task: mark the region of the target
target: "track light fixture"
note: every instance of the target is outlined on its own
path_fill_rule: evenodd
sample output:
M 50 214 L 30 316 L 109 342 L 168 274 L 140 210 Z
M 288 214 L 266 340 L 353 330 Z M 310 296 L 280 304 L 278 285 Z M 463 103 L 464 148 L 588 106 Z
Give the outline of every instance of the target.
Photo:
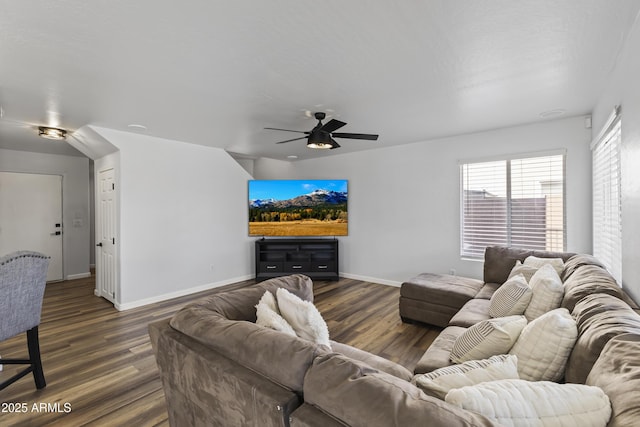
M 49 139 L 58 140 L 65 140 L 67 131 L 63 129 L 43 126 L 39 126 L 39 136 Z

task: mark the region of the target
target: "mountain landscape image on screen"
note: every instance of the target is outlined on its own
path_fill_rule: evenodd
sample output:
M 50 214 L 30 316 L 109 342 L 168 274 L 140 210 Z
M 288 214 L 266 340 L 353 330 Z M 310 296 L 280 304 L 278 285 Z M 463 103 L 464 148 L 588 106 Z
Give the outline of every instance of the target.
M 348 197 L 345 180 L 331 181 L 275 181 L 250 181 L 249 190 L 249 234 L 265 236 L 343 236 L 348 234 L 348 216 L 347 203 Z M 272 197 L 254 197 L 256 196 L 274 196 Z M 284 194 L 289 197 L 283 199 Z

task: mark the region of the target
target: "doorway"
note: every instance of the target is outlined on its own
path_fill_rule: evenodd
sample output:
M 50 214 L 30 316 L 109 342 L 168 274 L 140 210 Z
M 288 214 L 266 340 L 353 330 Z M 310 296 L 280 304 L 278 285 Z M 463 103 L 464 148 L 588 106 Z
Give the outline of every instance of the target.
M 4 255 L 19 250 L 30 250 L 40 252 L 51 257 L 46 281 L 58 281 L 63 280 L 63 247 L 62 242 L 63 234 L 62 211 L 62 176 L 57 175 L 5 172 L 0 172 L 0 254 Z
M 98 172 L 97 182 L 98 180 L 96 199 L 97 199 L 96 222 L 96 288 L 99 295 L 114 303 L 116 302 L 117 265 L 116 248 L 116 229 L 117 223 L 115 171 L 112 167 Z

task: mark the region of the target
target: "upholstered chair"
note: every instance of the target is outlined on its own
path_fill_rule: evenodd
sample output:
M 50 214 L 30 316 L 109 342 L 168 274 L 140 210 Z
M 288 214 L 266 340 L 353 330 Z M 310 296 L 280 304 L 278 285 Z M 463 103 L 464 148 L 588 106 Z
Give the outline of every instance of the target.
M 29 373 L 33 373 L 35 384 L 38 390 L 44 388 L 46 384 L 42 367 L 40 354 L 38 328 L 40 321 L 43 298 L 49 261 L 49 257 L 40 253 L 29 251 L 19 251 L 7 255 L 0 258 L 0 342 L 26 332 L 29 357 L 28 359 L 0 359 L 0 365 L 30 365 L 0 384 L 0 391 Z

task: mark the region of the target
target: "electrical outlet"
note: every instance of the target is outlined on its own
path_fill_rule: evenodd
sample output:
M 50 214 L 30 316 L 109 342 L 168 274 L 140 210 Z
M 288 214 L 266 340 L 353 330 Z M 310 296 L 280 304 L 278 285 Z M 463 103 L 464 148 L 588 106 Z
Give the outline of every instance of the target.
M 449 274 L 452 275 L 454 275 L 455 277 L 456 273 L 456 269 L 452 268 L 449 270 Z

